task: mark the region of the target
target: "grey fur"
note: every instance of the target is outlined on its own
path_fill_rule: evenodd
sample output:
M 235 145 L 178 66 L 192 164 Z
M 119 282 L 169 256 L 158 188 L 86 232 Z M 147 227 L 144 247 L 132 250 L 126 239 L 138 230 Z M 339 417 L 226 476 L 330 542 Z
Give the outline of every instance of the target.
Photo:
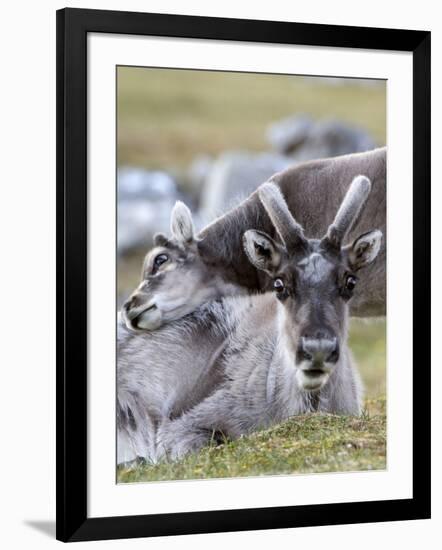
M 357 176 L 353 181 L 339 209 L 333 222 L 328 229 L 326 238 L 331 242 L 334 247 L 340 248 L 347 234 L 351 229 L 359 213 L 366 201 L 371 191 L 371 184 L 368 178 L 364 176 Z
M 284 199 L 279 188 L 275 185 L 271 183 L 263 183 L 258 190 L 258 195 L 267 213 L 281 240 L 284 244 L 286 248 L 290 249 L 305 244 L 305 239 L 303 233 L 303 228 L 298 224 L 289 210 L 287 204 Z
M 194 227 L 190 211 L 186 205 L 180 201 L 176 201 L 171 218 L 171 232 L 172 236 L 177 242 L 185 244 L 194 240 L 195 236 Z
M 117 446 L 118 463 L 126 463 L 141 457 L 152 463 L 167 457 L 174 459 L 208 444 L 217 431 L 232 439 L 282 421 L 294 415 L 311 412 L 315 410 L 341 414 L 359 414 L 362 388 L 358 374 L 353 367 L 350 352 L 346 350 L 318 396 L 299 387 L 293 358 L 289 353 L 280 326 L 283 320 L 283 308 L 270 292 L 261 296 L 227 297 L 219 301 L 205 304 L 194 313 L 153 332 L 132 333 L 119 321 L 118 333 L 117 416 L 118 439 Z M 135 424 L 129 420 L 128 409 L 132 411 Z

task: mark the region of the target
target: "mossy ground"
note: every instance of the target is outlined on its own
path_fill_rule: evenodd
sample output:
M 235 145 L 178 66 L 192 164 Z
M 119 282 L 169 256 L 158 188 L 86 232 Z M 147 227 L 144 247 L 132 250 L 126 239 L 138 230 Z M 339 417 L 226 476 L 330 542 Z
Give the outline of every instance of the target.
M 212 445 L 177 462 L 162 463 L 153 466 L 141 465 L 131 468 L 121 468 L 118 473 L 118 482 L 134 482 L 218 478 L 250 476 L 353 471 L 386 469 L 386 429 L 385 398 L 366 401 L 366 409 L 361 417 L 353 417 L 324 414 L 313 414 L 294 417 L 283 423 L 269 429 L 218 446 Z

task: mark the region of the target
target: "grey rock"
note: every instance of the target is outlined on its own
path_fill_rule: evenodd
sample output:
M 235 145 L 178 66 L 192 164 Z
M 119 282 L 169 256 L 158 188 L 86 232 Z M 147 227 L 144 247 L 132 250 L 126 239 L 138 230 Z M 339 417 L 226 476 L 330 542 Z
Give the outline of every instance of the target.
M 146 198 L 156 200 L 176 194 L 177 188 L 175 181 L 168 173 L 161 171 L 149 171 L 142 169 L 130 167 L 123 167 L 118 172 L 118 194 L 119 200 L 134 200 Z
M 214 162 L 213 156 L 205 155 L 199 155 L 194 159 L 189 168 L 187 174 L 187 178 L 191 192 L 195 197 L 199 197 L 199 196 L 207 178 L 211 172 Z
M 294 157 L 298 160 L 308 160 L 318 158 L 322 158 L 367 151 L 376 147 L 376 144 L 370 135 L 362 129 L 334 120 L 327 120 L 316 123 L 313 127 L 309 135 L 300 148 L 296 152 Z
M 118 205 L 118 221 L 117 244 L 119 254 L 125 254 L 136 248 L 143 247 L 147 249 L 151 246 L 153 234 L 159 231 L 168 232 L 170 212 L 175 202 L 173 199 L 158 201 L 121 201 Z
M 267 137 L 273 148 L 278 152 L 291 155 L 294 160 L 301 161 L 334 156 L 370 150 L 376 147 L 376 143 L 366 131 L 355 126 L 335 120 L 325 120 L 314 123 L 310 118 L 304 115 L 287 117 L 271 125 L 268 130 Z
M 118 171 L 118 217 L 117 248 L 119 254 L 124 254 L 139 247 L 147 247 L 151 246 L 153 234 L 160 231 L 168 231 L 170 212 L 175 202 L 179 197 L 177 186 L 171 176 L 165 172 L 153 171 L 154 172 L 133 168 L 124 168 Z

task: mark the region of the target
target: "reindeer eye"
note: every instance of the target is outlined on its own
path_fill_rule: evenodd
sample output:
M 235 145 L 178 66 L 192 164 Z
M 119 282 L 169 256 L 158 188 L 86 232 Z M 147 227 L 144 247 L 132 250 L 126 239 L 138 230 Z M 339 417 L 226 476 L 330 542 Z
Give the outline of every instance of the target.
M 284 289 L 284 283 L 281 278 L 278 278 L 274 280 L 273 286 L 276 292 L 282 292 Z
M 157 268 L 161 266 L 163 264 L 168 261 L 169 258 L 168 255 L 164 254 L 159 254 L 154 260 L 154 267 Z
M 348 275 L 346 278 L 345 285 L 346 289 L 350 291 L 351 291 L 355 288 L 357 279 L 356 278 L 356 277 L 352 275 Z

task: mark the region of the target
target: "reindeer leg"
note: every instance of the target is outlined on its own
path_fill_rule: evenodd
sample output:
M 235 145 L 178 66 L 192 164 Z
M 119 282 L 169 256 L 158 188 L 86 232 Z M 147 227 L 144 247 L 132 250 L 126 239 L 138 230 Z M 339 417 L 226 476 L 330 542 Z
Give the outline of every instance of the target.
M 213 441 L 218 442 L 224 441 L 229 435 L 233 436 L 232 421 L 229 417 L 231 413 L 229 409 L 229 396 L 225 390 L 219 390 L 179 417 L 175 419 L 164 421 L 157 431 L 157 448 L 160 455 L 176 460 L 191 452 L 196 452 Z

